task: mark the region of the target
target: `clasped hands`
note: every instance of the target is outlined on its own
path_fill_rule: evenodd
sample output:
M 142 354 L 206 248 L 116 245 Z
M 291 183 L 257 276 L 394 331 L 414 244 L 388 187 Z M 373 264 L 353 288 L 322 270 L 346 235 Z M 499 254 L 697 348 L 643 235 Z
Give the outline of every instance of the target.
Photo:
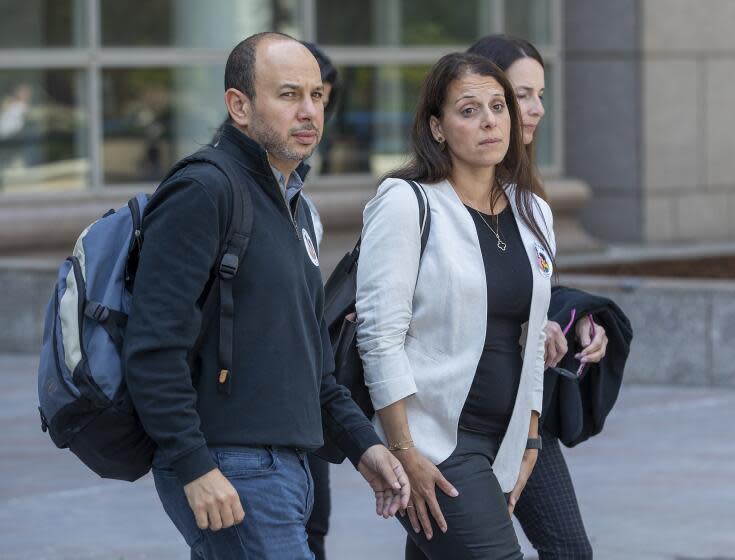
M 215 468 L 184 486 L 184 491 L 199 528 L 215 531 L 231 527 L 242 522 L 245 518 L 245 512 L 236 489 L 220 470 Z M 373 445 L 364 452 L 358 464 L 358 470 L 374 491 L 376 502 L 376 513 L 385 518 L 392 517 L 398 510 L 407 508 L 410 495 L 410 486 L 402 465 L 383 445 Z

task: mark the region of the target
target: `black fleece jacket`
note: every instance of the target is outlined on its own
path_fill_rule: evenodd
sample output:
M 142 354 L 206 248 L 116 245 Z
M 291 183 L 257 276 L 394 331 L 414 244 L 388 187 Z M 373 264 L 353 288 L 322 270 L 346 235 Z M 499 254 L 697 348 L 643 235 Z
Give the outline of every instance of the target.
M 592 313 L 595 321 L 603 326 L 608 337 L 606 355 L 600 363 L 590 365 L 582 380 L 573 380 L 557 374 L 554 367 L 545 370 L 543 412 L 541 420 L 545 432 L 560 439 L 566 446 L 572 447 L 601 432 L 607 416 L 614 406 L 622 383 L 625 365 L 628 357 L 633 336 L 631 324 L 624 312 L 610 299 L 568 287 L 556 286 L 552 290 L 549 318 L 563 326 L 569 321 L 572 309 L 576 309 L 577 319 Z M 569 350 L 558 366 L 574 372 L 580 364 L 573 357 L 581 348 L 575 338 L 574 328 L 567 335 Z
M 215 468 L 206 446 L 277 445 L 311 450 L 321 447 L 325 430 L 355 465 L 366 448 L 380 442 L 370 423 L 351 399 L 347 390 L 334 382 L 332 350 L 323 316 L 324 293 L 320 271 L 308 254 L 304 232 L 315 239 L 308 209 L 298 196 L 292 201 L 293 219 L 279 188 L 262 147 L 235 128 L 227 126 L 217 146 L 233 158 L 240 173 L 238 188 L 249 188 L 254 206 L 254 222 L 250 244 L 233 284 L 235 308 L 231 395 L 218 391 L 218 320 L 208 327 L 197 360 L 197 375 L 193 376 L 187 361 L 202 324 L 201 302 L 226 233 L 230 213 L 231 197 L 226 177 L 214 166 L 198 162 L 184 168 L 159 187 L 146 209 L 143 225 L 144 243 L 137 272 L 126 335 L 125 350 L 127 387 L 146 430 L 185 484 Z

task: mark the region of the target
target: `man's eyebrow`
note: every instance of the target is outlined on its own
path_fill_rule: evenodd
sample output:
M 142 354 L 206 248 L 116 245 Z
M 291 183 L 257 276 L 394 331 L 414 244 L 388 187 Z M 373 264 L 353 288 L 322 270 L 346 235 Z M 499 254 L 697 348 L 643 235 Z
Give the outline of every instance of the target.
M 303 86 L 298 84 L 292 83 L 284 83 L 278 88 L 282 90 L 287 89 L 299 90 L 303 89 Z M 312 89 L 319 91 L 323 91 L 324 87 L 323 84 L 321 84 Z

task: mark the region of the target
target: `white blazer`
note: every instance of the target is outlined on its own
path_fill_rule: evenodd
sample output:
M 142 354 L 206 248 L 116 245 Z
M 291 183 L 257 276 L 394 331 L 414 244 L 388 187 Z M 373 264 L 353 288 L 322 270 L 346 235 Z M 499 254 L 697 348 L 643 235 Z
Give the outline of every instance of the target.
M 411 187 L 403 180 L 388 178 L 380 185 L 377 194 L 366 206 L 357 278 L 358 347 L 364 366 L 365 378 L 374 406 L 378 410 L 407 397 L 406 408 L 409 426 L 416 447 L 436 465 L 451 455 L 457 444 L 458 421 L 472 383 L 485 341 L 487 322 L 487 288 L 484 264 L 475 223 L 448 181 L 424 186 L 431 210 L 430 232 L 424 254 L 420 261 L 420 236 L 418 203 Z M 550 271 L 543 273 L 539 264 L 536 238 L 519 217 L 512 184 L 506 190 L 533 273 L 533 287 L 529 321 L 524 325 L 521 343 L 524 347 L 520 383 L 511 419 L 493 466 L 493 470 L 504 492 L 511 491 L 517 480 L 526 443 L 532 410 L 542 412 L 545 326 L 550 298 Z M 544 200 L 536 197 L 534 207 L 535 219 L 547 236 L 551 249 L 555 252 L 551 210 Z M 377 414 L 373 420 L 378 434 L 387 441 Z

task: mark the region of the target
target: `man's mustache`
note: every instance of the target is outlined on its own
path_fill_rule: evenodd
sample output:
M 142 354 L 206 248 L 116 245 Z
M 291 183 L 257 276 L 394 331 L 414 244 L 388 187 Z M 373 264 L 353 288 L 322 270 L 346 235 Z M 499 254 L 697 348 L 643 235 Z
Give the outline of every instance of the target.
M 318 136 L 320 133 L 319 129 L 310 123 L 290 130 L 290 134 L 296 134 L 300 132 L 315 132 Z

